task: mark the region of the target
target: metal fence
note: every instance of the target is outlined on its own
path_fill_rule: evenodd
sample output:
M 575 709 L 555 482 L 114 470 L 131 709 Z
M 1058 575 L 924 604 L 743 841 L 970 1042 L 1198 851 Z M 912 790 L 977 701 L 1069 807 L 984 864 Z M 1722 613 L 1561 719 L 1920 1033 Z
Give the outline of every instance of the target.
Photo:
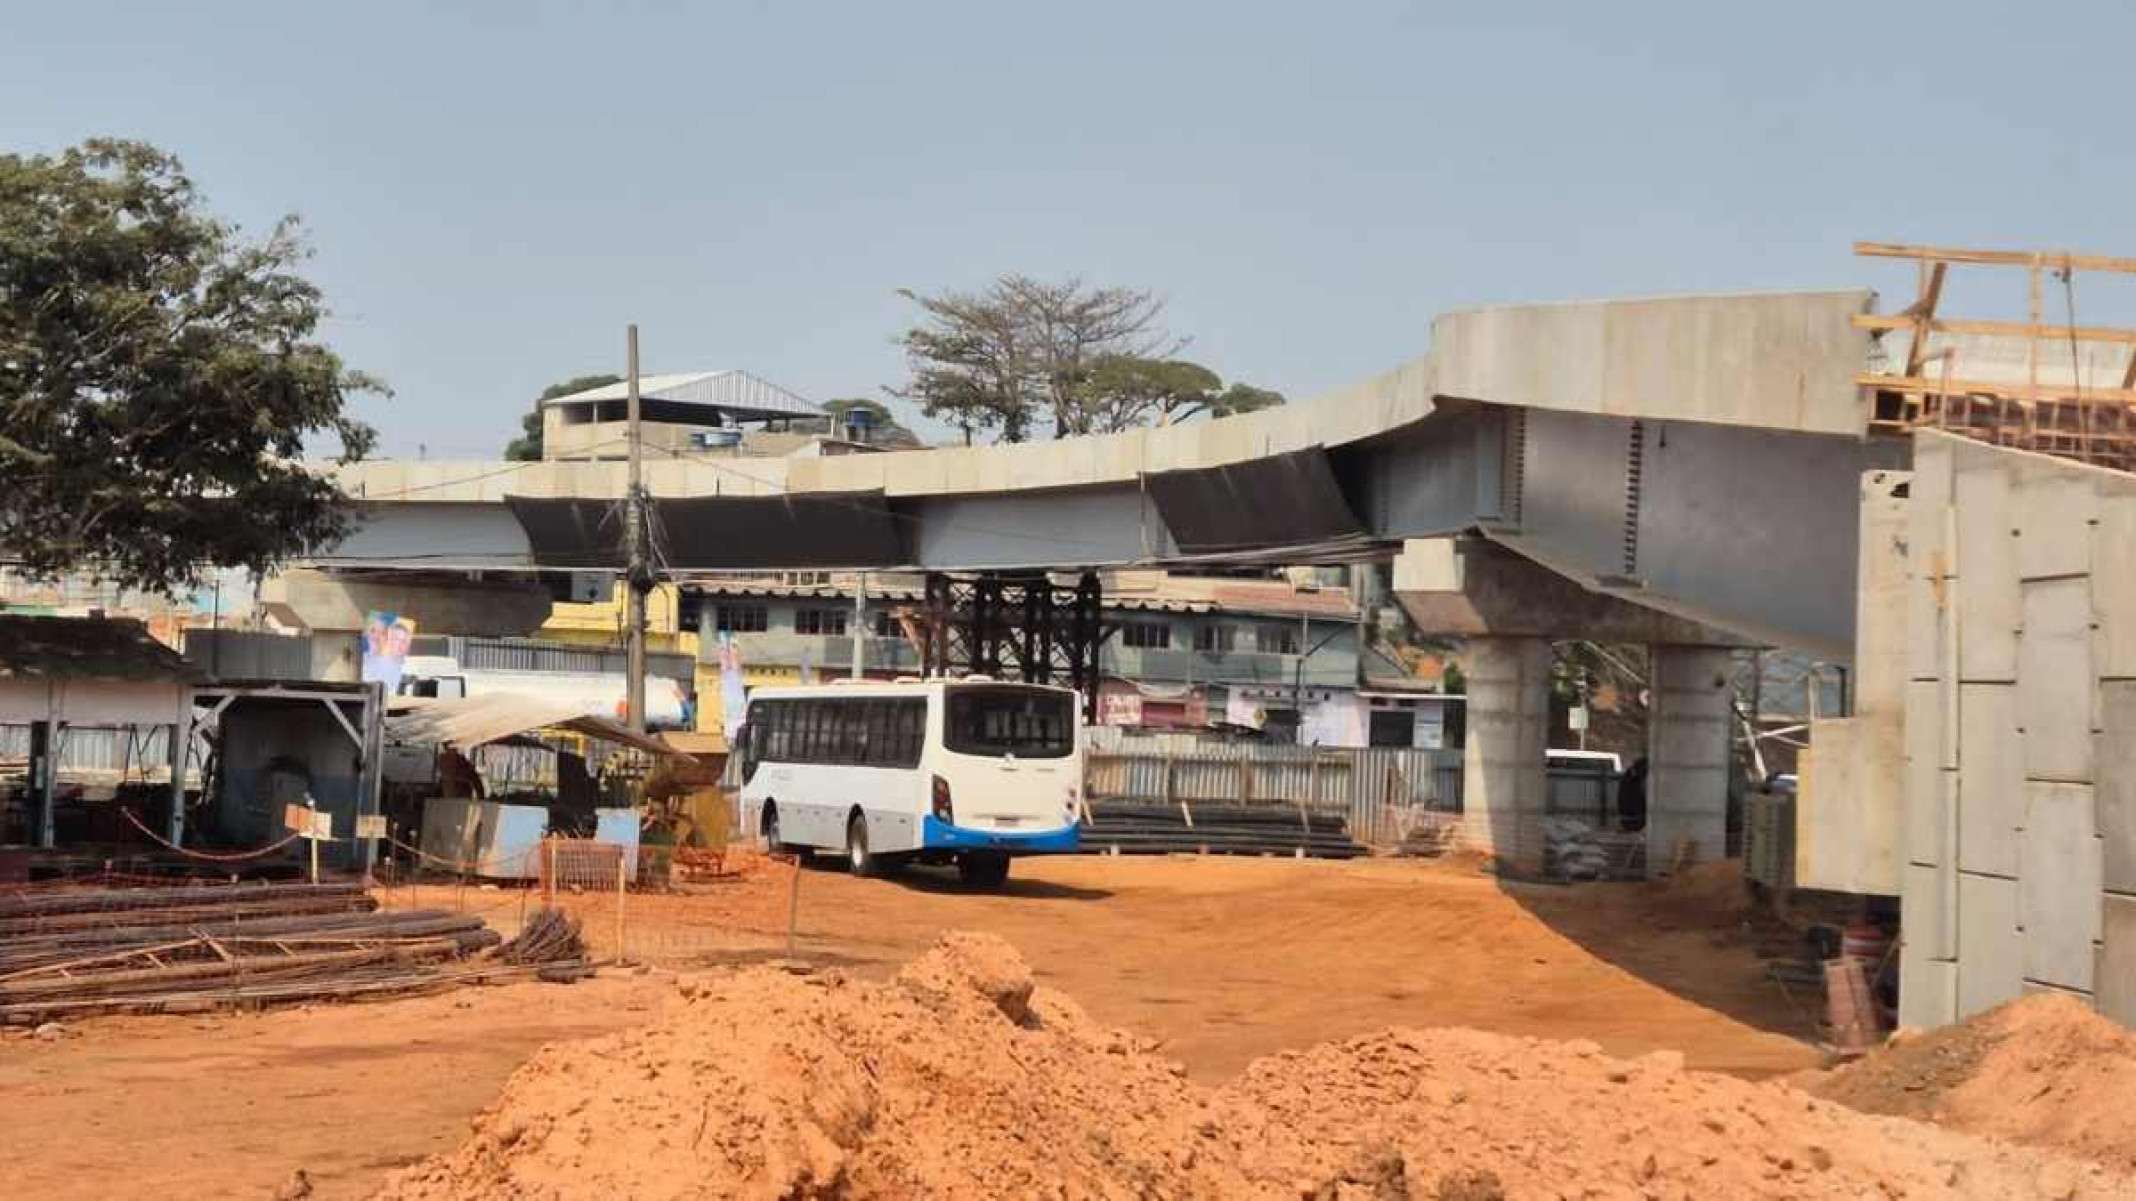
M 122 778 L 169 778 L 169 728 L 164 726 L 124 727 L 63 725 L 56 737 L 61 777 L 109 776 L 114 780 Z M 0 725 L 0 763 L 27 763 L 32 733 L 28 725 Z M 196 731 L 195 754 L 205 755 L 204 735 Z
M 1386 747 L 1338 748 L 1198 741 L 1188 736 L 1130 733 L 1104 726 L 1090 731 L 1086 789 L 1092 800 L 1191 801 L 1280 804 L 1345 815 L 1352 838 L 1367 844 L 1398 842 L 1421 812 L 1459 813 L 1461 809 L 1461 751 Z

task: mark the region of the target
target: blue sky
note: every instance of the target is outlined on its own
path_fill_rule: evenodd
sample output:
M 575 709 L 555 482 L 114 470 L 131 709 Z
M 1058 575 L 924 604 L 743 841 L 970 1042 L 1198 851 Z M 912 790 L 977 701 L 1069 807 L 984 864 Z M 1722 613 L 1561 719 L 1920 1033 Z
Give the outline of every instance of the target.
M 180 154 L 216 209 L 258 230 L 290 210 L 303 214 L 319 252 L 311 267 L 337 312 L 327 335 L 352 364 L 387 378 L 397 397 L 362 404 L 390 455 L 493 456 L 546 382 L 622 365 L 624 323 L 640 323 L 648 371 L 742 366 L 817 399 L 870 393 L 903 377 L 895 336 L 911 313 L 895 290 L 974 286 L 1008 270 L 1157 289 L 1194 356 L 1225 375 L 1307 398 L 1423 352 L 1434 312 L 1510 300 L 1839 285 L 1910 288 L 1910 270 L 1853 259 L 1854 238 L 2136 254 L 2136 128 L 2127 89 L 2136 5 L 1147 4 L 120 5 L 78 2 L 11 5 L 0 40 L 0 149 L 47 152 L 96 133 L 146 138 Z M 2081 297 L 2087 321 L 2121 311 L 2103 287 Z M 1996 278 L 1992 303 L 2022 304 L 2021 277 Z

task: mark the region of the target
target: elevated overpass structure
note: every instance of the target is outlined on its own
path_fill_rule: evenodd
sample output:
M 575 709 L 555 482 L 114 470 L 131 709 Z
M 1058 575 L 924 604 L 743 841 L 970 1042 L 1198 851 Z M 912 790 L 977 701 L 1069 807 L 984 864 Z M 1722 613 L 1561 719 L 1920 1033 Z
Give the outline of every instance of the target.
M 1394 557 L 1411 540 L 1477 536 L 1595 593 L 1751 640 L 1843 659 L 1851 655 L 1857 494 L 1862 471 L 1906 462 L 1903 440 L 1867 438 L 1870 415 L 1856 379 L 1869 355 L 1869 335 L 1853 326 L 1872 294 L 1847 290 L 1518 306 L 1445 314 L 1434 323 L 1429 353 L 1335 394 L 1240 417 L 1057 441 L 799 459 L 653 458 L 644 467 L 665 569 L 675 573 L 794 568 L 903 568 L 936 571 L 1061 569 L 1233 562 L 1289 563 Z M 622 463 L 390 461 L 337 468 L 342 486 L 365 504 L 363 526 L 318 566 L 511 574 L 618 567 L 615 505 L 625 491 Z
M 1730 740 L 1729 647 L 1771 644 L 1847 661 L 1855 645 L 1858 534 L 1865 475 L 1908 463 L 1907 439 L 1871 436 L 1870 403 L 1857 382 L 1870 358 L 1869 291 L 1839 290 L 1514 306 L 1452 313 L 1435 320 L 1427 354 L 1338 393 L 1241 417 L 1049 442 L 803 459 L 654 458 L 645 464 L 659 564 L 668 575 L 793 568 L 1011 572 L 1132 566 L 1394 559 L 1397 597 L 1422 629 L 1467 638 L 1469 710 L 1465 792 L 1470 828 L 1504 856 L 1529 865 L 1541 859 L 1551 637 L 1645 642 L 1653 648 L 1649 751 L 1649 860 L 1711 858 L 1723 853 Z M 522 582 L 534 574 L 620 568 L 622 463 L 378 462 L 338 468 L 341 485 L 364 504 L 362 527 L 315 565 L 339 570 L 314 581 L 345 616 L 361 614 L 365 571 L 479 573 L 474 607 L 464 587 L 440 589 L 434 603 L 463 602 L 454 625 L 539 616 L 547 594 Z M 398 575 L 392 594 L 421 620 L 422 595 Z

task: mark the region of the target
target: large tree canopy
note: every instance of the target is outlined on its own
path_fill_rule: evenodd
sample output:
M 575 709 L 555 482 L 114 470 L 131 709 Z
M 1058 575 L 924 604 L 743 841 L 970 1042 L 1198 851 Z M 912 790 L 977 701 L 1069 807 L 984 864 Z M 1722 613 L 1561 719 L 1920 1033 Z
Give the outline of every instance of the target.
M 95 139 L 55 156 L 0 155 L 0 556 L 43 578 L 79 570 L 134 588 L 168 591 L 193 583 L 212 567 L 261 569 L 338 540 L 348 529 L 349 508 L 333 482 L 302 467 L 307 438 L 330 435 L 343 462 L 362 457 L 374 433 L 344 410 L 351 393 L 384 389 L 345 365 L 314 336 L 325 312 L 319 290 L 295 272 L 308 253 L 293 217 L 256 242 L 208 213 L 178 160 L 144 143 Z
M 978 432 L 992 432 L 1005 441 L 1024 441 L 1048 426 L 1056 437 L 1121 430 L 1153 421 L 1172 422 L 1203 414 L 1223 416 L 1282 402 L 1280 394 L 1239 384 L 1225 389 L 1217 375 L 1199 364 L 1170 357 L 1185 345 L 1162 329 L 1163 302 L 1150 293 L 1133 289 L 1093 287 L 1076 278 L 1053 284 L 1010 273 L 978 292 L 901 293 L 920 307 L 923 319 L 901 337 L 912 375 L 907 385 L 891 394 L 918 402 L 926 415 L 948 421 L 971 441 Z
M 619 382 L 623 377 L 612 374 L 588 374 L 574 377 L 548 386 L 538 395 L 530 412 L 522 417 L 522 434 L 507 444 L 503 457 L 513 461 L 540 461 L 544 455 L 543 408 L 546 401 Z

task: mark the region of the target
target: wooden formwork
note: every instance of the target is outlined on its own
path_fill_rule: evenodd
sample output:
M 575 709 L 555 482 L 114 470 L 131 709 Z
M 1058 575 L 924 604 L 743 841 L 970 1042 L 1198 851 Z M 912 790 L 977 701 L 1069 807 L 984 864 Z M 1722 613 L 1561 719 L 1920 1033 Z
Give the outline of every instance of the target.
M 1928 426 L 1997 444 L 2125 470 L 2136 467 L 2136 329 L 2076 323 L 2076 279 L 2079 272 L 2136 275 L 2136 259 L 2060 252 L 1975 250 L 1858 241 L 1857 256 L 1913 260 L 1919 267 L 1915 301 L 1895 314 L 1858 314 L 1853 324 L 1878 336 L 1899 331 L 1909 336 L 1904 360 L 1857 374 L 1856 382 L 1872 395 L 1872 432 L 1901 433 Z M 1947 277 L 1954 264 L 2024 269 L 2028 282 L 2028 321 L 1954 319 L 1941 311 Z M 2022 378 L 1990 378 L 1954 341 L 1968 337 L 2020 346 L 2025 357 Z M 2081 348 L 2128 347 L 2117 368 L 2097 377 L 2088 373 Z M 2045 293 L 2050 280 L 2064 289 L 2066 322 L 2047 321 Z

